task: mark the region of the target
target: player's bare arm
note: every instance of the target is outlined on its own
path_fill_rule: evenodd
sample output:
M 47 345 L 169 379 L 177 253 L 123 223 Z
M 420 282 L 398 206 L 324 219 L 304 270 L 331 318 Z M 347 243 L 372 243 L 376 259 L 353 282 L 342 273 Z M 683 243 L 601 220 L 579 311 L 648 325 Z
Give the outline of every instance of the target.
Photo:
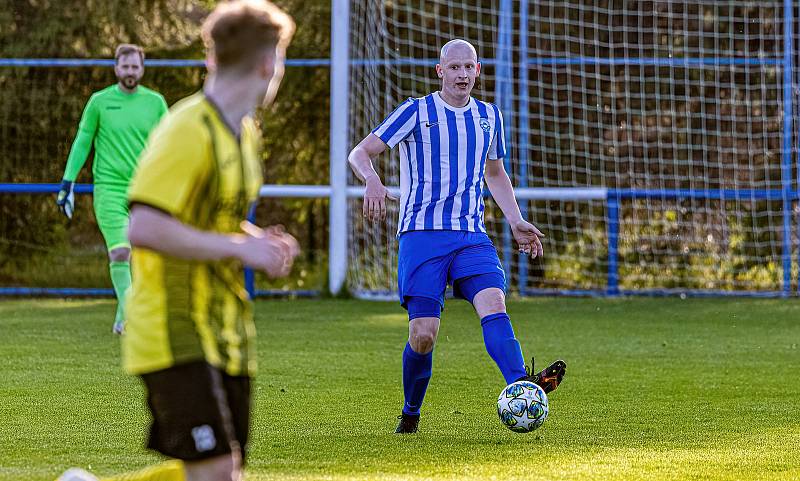
M 543 255 L 543 247 L 540 239 L 545 236 L 541 231 L 522 217 L 509 176 L 505 170 L 502 160 L 487 161 L 485 175 L 486 183 L 494 199 L 504 214 L 511 227 L 513 235 L 519 246 L 520 251 L 535 258 Z
M 373 164 L 373 159 L 387 150 L 387 146 L 375 135 L 370 132 L 351 152 L 348 157 L 349 164 L 357 177 L 367 185 L 363 205 L 363 216 L 371 221 L 379 221 L 385 219 L 386 213 L 386 198 L 397 200 L 384 185 Z
M 249 223 L 242 223 L 243 234 L 222 234 L 198 230 L 157 209 L 141 204 L 135 204 L 131 209 L 129 236 L 132 246 L 145 248 L 183 259 L 211 261 L 229 258 L 239 259 L 246 266 L 263 271 L 271 277 L 283 277 L 290 272 L 294 258 L 299 254 L 299 246 L 295 239 L 280 228 L 274 227 L 263 229 Z

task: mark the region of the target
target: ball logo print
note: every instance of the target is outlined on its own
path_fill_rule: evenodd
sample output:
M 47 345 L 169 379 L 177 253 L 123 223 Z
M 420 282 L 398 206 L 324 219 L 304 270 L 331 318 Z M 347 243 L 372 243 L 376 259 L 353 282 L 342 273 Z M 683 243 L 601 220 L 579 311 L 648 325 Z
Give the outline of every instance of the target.
M 526 433 L 538 429 L 545 421 L 549 412 L 547 396 L 540 386 L 528 381 L 518 381 L 507 386 L 499 395 L 497 405 L 498 415 L 503 425 L 515 432 Z
M 216 446 L 216 441 L 213 429 L 210 425 L 202 425 L 192 429 L 191 433 L 195 442 L 195 446 L 198 452 L 205 452 L 213 450 Z

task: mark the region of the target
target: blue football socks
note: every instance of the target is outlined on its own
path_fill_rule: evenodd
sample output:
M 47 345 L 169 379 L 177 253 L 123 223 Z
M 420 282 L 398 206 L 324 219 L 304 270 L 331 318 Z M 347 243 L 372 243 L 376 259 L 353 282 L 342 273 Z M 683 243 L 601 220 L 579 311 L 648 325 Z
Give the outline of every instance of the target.
M 520 345 L 515 337 L 509 316 L 505 313 L 498 313 L 485 316 L 481 321 L 485 345 L 490 356 L 498 366 L 507 384 L 512 383 L 527 375 L 522 352 Z
M 432 351 L 426 354 L 420 354 L 414 351 L 407 342 L 404 350 L 402 359 L 403 371 L 403 384 L 405 403 L 402 411 L 404 414 L 413 415 L 419 415 L 421 406 L 431 377 L 432 369 Z

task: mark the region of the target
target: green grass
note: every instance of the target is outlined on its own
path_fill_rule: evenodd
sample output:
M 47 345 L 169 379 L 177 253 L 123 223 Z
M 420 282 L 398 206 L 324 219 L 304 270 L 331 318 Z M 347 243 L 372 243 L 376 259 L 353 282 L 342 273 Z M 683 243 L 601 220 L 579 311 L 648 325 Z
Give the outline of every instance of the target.
M 667 299 L 536 299 L 510 303 L 509 309 L 523 347 L 543 363 L 562 356 L 570 365 L 565 383 L 550 399 L 550 417 L 539 432 L 517 435 L 500 426 L 493 405 L 504 383 L 483 347 L 479 324 L 465 302 L 449 302 L 434 357 L 434 374 L 423 411 L 421 430 L 416 436 L 392 435 L 401 402 L 400 358 L 408 323 L 396 304 L 329 300 L 260 302 L 257 306 L 260 358 L 248 475 L 249 480 L 286 479 L 414 479 L 671 480 L 675 479 L 774 480 L 800 479 L 800 304 L 795 300 Z M 120 373 L 118 341 L 109 333 L 114 305 L 107 301 L 0 301 L 0 480 L 51 480 L 67 466 L 83 466 L 103 475 L 144 466 L 159 459 L 142 448 L 147 418 L 138 381 Z

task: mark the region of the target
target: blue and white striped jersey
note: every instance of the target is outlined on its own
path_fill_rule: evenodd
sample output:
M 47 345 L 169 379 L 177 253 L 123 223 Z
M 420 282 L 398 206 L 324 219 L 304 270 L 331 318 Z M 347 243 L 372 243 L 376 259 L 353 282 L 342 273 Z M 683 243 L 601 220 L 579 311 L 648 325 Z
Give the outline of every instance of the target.
M 390 148 L 400 144 L 400 186 L 401 194 L 398 233 L 419 230 L 455 230 L 475 232 L 486 232 L 483 222 L 484 203 L 482 193 L 486 159 L 495 160 L 506 156 L 502 115 L 496 105 L 471 98 L 465 107 L 457 108 L 449 105 L 435 92 L 421 98 L 409 98 L 385 119 L 372 133 L 377 136 Z

